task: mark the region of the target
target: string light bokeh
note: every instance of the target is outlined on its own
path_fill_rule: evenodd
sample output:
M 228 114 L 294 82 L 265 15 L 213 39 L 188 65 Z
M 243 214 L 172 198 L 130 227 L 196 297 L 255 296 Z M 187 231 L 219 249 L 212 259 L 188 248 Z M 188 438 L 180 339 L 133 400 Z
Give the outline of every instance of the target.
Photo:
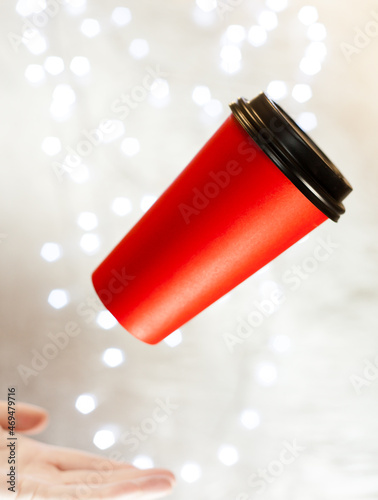
M 376 305 L 377 189 L 375 138 L 378 40 L 372 36 L 349 57 L 344 44 L 355 44 L 356 28 L 375 22 L 375 2 L 332 4 L 323 0 L 184 0 L 180 2 L 72 0 L 21 0 L 0 6 L 2 30 L 2 146 L 3 150 L 0 243 L 2 269 L 1 328 L 2 400 L 9 385 L 16 385 L 18 399 L 47 407 L 52 423 L 39 439 L 128 461 L 141 468 L 167 467 L 177 475 L 173 499 L 302 499 L 374 498 L 378 493 L 377 466 L 377 373 L 358 391 L 354 382 L 378 353 Z M 337 164 L 356 190 L 346 201 L 347 213 L 337 225 L 328 222 L 155 347 L 146 345 L 129 335 L 100 304 L 91 285 L 91 272 L 153 203 L 230 113 L 228 104 L 241 96 L 252 98 L 263 89 L 280 104 Z M 296 441 L 301 451 L 286 465 L 278 458 Z M 317 246 L 322 246 L 324 259 L 315 259 Z M 272 293 L 284 298 L 272 306 Z

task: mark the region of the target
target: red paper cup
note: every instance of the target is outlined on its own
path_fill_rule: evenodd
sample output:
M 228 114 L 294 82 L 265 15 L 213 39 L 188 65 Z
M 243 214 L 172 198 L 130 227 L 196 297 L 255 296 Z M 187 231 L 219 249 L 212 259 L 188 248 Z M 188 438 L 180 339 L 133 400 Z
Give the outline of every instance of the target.
M 104 305 L 129 332 L 144 342 L 154 344 L 160 341 L 269 262 L 328 218 L 336 221 L 345 210 L 342 201 L 353 188 L 325 155 L 277 104 L 262 93 L 250 102 L 240 99 L 231 105 L 232 113 L 183 171 L 95 271 L 92 278 L 95 289 Z

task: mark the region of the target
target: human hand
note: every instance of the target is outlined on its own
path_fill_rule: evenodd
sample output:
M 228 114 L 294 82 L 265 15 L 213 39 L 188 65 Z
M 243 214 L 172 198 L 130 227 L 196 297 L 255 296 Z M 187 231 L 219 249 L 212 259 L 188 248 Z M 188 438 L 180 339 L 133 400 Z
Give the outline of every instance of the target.
M 108 499 L 125 500 L 140 499 L 144 500 L 160 498 L 171 491 L 175 479 L 171 472 L 161 469 L 153 469 L 141 470 L 131 465 L 77 450 L 44 444 L 16 433 L 16 494 L 8 490 L 9 469 L 8 460 L 9 454 L 8 435 L 7 403 L 0 400 L 0 499 L 35 500 L 93 500 Z M 17 433 L 35 434 L 44 429 L 48 420 L 48 413 L 41 408 L 23 403 L 16 403 L 16 429 Z

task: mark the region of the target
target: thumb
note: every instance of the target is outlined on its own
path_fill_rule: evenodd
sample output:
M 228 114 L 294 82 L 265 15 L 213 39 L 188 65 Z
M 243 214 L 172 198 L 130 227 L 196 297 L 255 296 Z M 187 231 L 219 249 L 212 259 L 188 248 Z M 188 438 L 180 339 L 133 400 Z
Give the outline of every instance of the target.
M 14 412 L 14 416 L 16 421 L 16 431 L 19 432 L 29 434 L 36 434 L 42 431 L 46 427 L 48 420 L 48 415 L 47 411 L 40 407 L 33 405 L 20 402 L 17 402 L 15 407 L 11 407 Z M 0 401 L 0 426 L 7 430 L 8 424 L 8 405 L 6 401 Z

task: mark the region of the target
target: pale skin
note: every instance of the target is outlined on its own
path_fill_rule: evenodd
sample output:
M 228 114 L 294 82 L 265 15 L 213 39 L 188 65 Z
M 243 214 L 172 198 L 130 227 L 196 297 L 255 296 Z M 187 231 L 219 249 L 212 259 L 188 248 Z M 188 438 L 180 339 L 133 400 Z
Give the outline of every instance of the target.
M 47 425 L 48 413 L 40 407 L 23 403 L 17 403 L 16 408 L 16 479 L 16 493 L 8 491 L 10 466 L 8 462 L 10 449 L 6 444 L 10 443 L 8 428 L 8 403 L 0 400 L 0 499 L 5 500 L 96 500 L 105 499 L 128 500 L 138 499 L 143 500 L 160 498 L 170 493 L 175 480 L 172 472 L 162 469 L 153 469 L 141 470 L 131 465 L 73 449 L 54 446 L 39 442 L 24 435 L 34 435 L 42 431 Z

